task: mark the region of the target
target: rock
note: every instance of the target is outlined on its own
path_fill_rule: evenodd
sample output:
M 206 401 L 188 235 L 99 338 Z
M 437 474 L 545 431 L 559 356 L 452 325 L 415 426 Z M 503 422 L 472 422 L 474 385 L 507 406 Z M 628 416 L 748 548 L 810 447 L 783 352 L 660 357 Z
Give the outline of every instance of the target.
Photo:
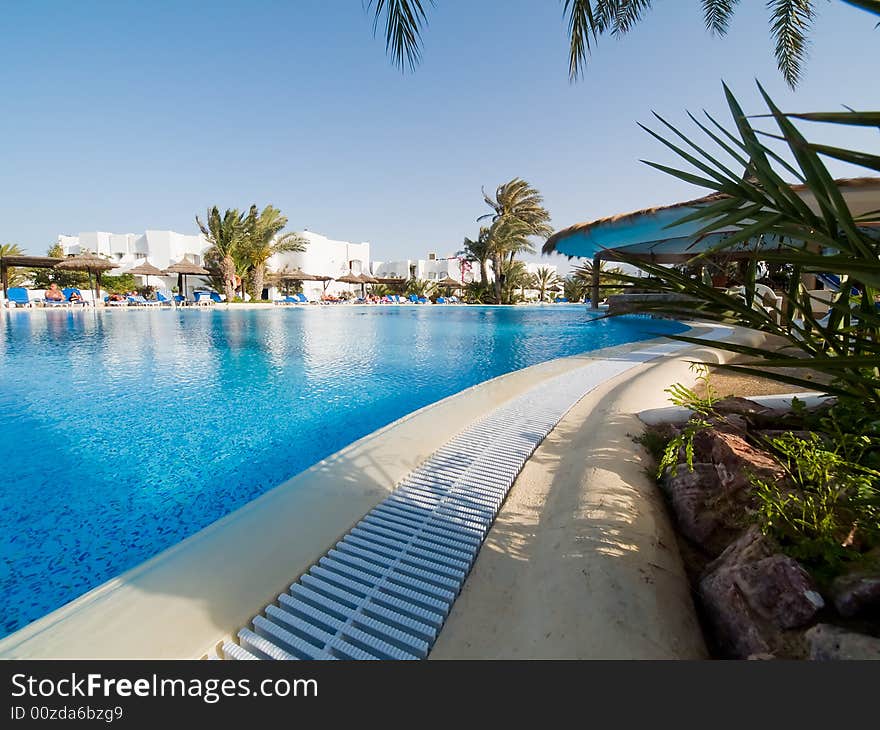
M 880 660 L 880 639 L 869 635 L 854 632 L 828 624 L 818 624 L 806 632 L 805 637 L 809 647 L 809 658 L 813 660 Z
M 778 658 L 772 653 L 761 653 L 759 654 L 753 654 L 748 656 L 746 660 L 774 660 Z
M 717 630 L 719 642 L 731 655 L 738 658 L 778 652 L 786 643 L 785 631 L 805 625 L 812 621 L 824 603 L 805 570 L 794 560 L 776 551 L 776 546 L 752 526 L 708 566 L 699 584 L 699 591 L 709 619 Z
M 839 614 L 845 617 L 852 617 L 880 610 L 880 554 L 876 550 L 871 553 L 868 564 L 861 564 L 849 572 L 835 578 L 830 587 L 831 598 Z
M 714 464 L 694 463 L 694 471 L 690 471 L 686 463 L 679 465 L 676 476 L 668 476 L 664 482 L 680 531 L 712 556 L 718 556 L 736 537 L 743 528 L 737 523 L 742 509 L 731 499 L 723 499 L 716 470 Z
M 772 482 L 782 481 L 785 477 L 785 470 L 769 453 L 755 447 L 738 434 L 720 430 L 708 431 L 711 442 L 711 461 L 715 464 L 721 486 L 728 491 L 737 491 L 750 486 L 750 476 Z
M 717 401 L 713 405 L 713 409 L 718 413 L 724 415 L 734 414 L 740 416 L 766 415 L 770 413 L 772 409 L 761 405 L 753 401 L 739 397 L 730 396 Z

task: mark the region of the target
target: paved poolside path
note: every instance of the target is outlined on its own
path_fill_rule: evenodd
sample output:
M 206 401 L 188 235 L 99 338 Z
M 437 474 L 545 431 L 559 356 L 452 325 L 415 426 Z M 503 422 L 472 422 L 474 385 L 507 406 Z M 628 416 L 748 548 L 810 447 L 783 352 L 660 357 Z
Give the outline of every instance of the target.
M 571 410 L 541 444 L 518 477 L 492 527 L 469 576 L 430 654 L 430 659 L 635 659 L 699 659 L 707 656 L 676 545 L 658 488 L 644 473 L 648 458 L 630 437 L 642 430 L 636 414 L 640 409 L 668 405 L 663 388 L 674 382 L 692 380 L 682 359 L 644 366 L 636 377 L 617 378 L 591 392 Z

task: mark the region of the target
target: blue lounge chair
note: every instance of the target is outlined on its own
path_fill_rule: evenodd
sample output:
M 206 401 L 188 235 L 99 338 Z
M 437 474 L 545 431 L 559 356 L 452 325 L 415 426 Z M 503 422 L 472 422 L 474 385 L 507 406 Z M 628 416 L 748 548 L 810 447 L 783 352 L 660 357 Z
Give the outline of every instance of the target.
M 65 300 L 72 305 L 74 304 L 78 304 L 82 306 L 87 306 L 88 304 L 83 297 L 81 291 L 75 287 L 69 287 L 62 290 Z M 75 294 L 79 297 L 77 300 L 71 300 L 71 296 Z
M 202 291 L 194 291 L 194 297 L 195 303 L 200 305 L 204 304 L 206 305 L 215 303 L 213 299 L 208 292 Z
M 422 304 L 426 304 L 428 303 L 428 299 L 424 297 L 420 297 L 419 299 L 418 297 L 418 303 Z
M 43 301 L 43 305 L 46 307 L 69 307 L 70 303 L 67 299 L 66 295 L 62 295 L 65 297 L 59 300 L 49 299 L 44 296 Z
M 285 297 L 273 300 L 273 304 L 280 305 L 294 304 L 298 303 L 298 299 L 290 295 L 285 296 Z
M 222 299 L 218 292 L 214 292 L 213 291 L 209 293 L 210 299 L 216 303 L 222 303 Z
M 184 305 L 189 303 L 186 297 L 180 294 L 176 294 L 173 298 L 175 303 L 179 305 Z
M 302 303 L 308 303 L 311 301 L 302 293 L 298 293 L 294 295 L 296 299 L 297 302 Z
M 447 303 L 447 300 L 443 297 L 438 297 L 436 301 L 439 304 L 443 304 Z
M 20 287 L 10 287 L 7 292 L 7 305 L 14 305 L 17 307 L 33 307 L 33 302 L 30 301 L 27 289 Z
M 138 306 L 157 306 L 161 305 L 161 302 L 154 300 L 149 300 L 145 299 L 142 295 L 136 295 L 130 296 L 128 298 L 129 303 Z
M 173 305 L 174 299 L 170 293 L 156 290 L 156 300 L 161 304 Z
M 409 301 L 412 303 L 418 303 L 419 299 L 417 295 L 413 294 L 409 296 Z

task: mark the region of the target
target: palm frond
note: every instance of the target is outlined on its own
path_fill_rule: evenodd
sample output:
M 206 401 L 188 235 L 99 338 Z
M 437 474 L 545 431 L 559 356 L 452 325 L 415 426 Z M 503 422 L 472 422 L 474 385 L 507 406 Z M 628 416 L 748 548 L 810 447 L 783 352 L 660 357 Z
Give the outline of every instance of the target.
M 704 20 L 707 28 L 710 32 L 719 36 L 726 35 L 731 17 L 739 0 L 702 0 L 702 4 L 704 13 Z
M 813 0 L 769 0 L 768 5 L 771 12 L 771 35 L 775 42 L 775 54 L 778 67 L 789 86 L 794 90 L 801 77 L 802 71 L 801 66 L 806 56 L 807 46 L 807 37 L 814 18 Z
M 386 53 L 390 54 L 393 62 L 400 69 L 413 71 L 420 62 L 421 58 L 422 39 L 421 32 L 427 20 L 426 7 L 427 3 L 434 4 L 433 0 L 369 0 L 368 8 L 374 11 L 373 31 L 375 36 L 380 22 L 384 19 L 384 30 Z

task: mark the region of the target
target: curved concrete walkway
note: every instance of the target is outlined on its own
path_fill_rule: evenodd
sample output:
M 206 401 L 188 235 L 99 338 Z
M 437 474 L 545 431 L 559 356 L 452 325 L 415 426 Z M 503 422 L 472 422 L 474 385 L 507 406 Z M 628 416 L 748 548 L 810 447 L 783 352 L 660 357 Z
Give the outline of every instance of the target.
M 676 542 L 661 494 L 646 470 L 651 460 L 632 438 L 644 429 L 636 414 L 646 408 L 669 405 L 664 389 L 674 382 L 693 383 L 690 359 L 718 362 L 728 359 L 721 351 L 692 349 L 609 381 L 584 397 L 544 440 L 519 475 L 493 525 L 463 589 L 429 656 L 433 659 L 701 659 L 707 656 Z

